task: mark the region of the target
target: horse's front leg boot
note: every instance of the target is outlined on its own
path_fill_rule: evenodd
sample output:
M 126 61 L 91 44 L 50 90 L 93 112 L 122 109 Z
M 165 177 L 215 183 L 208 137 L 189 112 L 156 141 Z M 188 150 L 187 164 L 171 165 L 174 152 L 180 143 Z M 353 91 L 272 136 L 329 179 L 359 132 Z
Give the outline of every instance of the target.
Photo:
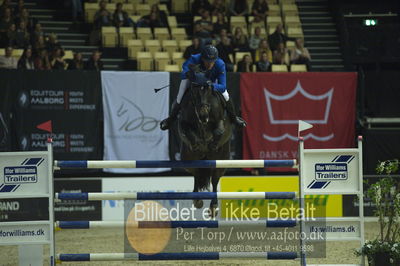
M 217 127 L 216 128 L 213 132 L 214 133 L 214 137 L 218 137 L 217 136 L 219 137 L 223 135 L 225 131 L 225 128 L 222 120 L 221 119 L 218 123 Z

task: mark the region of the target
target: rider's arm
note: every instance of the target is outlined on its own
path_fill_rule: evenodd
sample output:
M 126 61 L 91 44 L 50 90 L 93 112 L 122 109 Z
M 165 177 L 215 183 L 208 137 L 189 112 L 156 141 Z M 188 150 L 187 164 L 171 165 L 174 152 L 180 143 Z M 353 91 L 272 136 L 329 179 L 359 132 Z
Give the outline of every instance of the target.
M 183 80 L 189 78 L 187 77 L 187 73 L 189 70 L 189 66 L 192 64 L 196 64 L 195 59 L 193 56 L 191 56 L 183 63 L 182 67 L 181 78 Z
M 222 93 L 226 91 L 226 72 L 225 65 L 223 62 L 222 64 L 218 66 L 219 75 L 218 75 L 217 79 L 217 83 L 215 83 L 213 84 L 214 90 L 218 91 Z

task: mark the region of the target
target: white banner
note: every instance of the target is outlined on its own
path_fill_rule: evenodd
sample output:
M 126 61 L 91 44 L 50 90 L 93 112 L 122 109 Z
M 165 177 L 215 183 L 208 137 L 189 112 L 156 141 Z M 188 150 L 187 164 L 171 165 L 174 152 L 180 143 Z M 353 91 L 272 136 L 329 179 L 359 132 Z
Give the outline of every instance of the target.
M 169 160 L 168 147 L 168 131 L 161 131 L 159 127 L 159 122 L 168 116 L 169 104 L 169 89 L 168 87 L 155 94 L 154 88 L 164 87 L 169 84 L 169 73 L 165 72 L 125 72 L 101 71 L 103 98 L 104 126 L 104 160 Z M 117 173 L 138 173 L 159 172 L 171 170 L 168 168 L 141 168 L 137 169 L 105 169 L 103 171 Z

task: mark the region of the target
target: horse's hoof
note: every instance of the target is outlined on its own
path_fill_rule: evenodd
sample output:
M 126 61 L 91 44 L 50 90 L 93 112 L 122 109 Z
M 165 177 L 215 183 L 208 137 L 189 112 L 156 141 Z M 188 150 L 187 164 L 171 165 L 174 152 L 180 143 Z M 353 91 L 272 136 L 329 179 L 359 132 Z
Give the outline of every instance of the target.
M 198 209 L 202 208 L 203 206 L 203 200 L 193 200 L 193 205 Z

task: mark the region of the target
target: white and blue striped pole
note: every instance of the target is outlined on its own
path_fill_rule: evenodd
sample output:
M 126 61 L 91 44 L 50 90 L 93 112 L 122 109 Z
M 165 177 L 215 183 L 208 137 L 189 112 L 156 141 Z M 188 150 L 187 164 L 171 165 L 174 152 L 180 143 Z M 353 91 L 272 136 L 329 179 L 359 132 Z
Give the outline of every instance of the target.
M 133 160 L 129 161 L 94 161 L 85 160 L 77 161 L 54 161 L 54 166 L 58 168 L 77 168 L 92 169 L 115 168 L 255 168 L 278 167 L 298 167 L 295 159 L 292 160 L 209 160 L 165 161 L 161 160 L 159 161 L 148 160 L 138 161 Z
M 129 199 L 134 200 L 165 200 L 176 199 L 185 200 L 202 199 L 207 200 L 218 199 L 293 199 L 297 196 L 295 192 L 126 192 L 114 192 L 90 193 L 84 192 L 86 193 L 56 193 L 55 198 L 59 200 L 125 200 Z
M 127 260 L 132 261 L 159 260 L 209 260 L 232 259 L 244 258 L 247 259 L 256 259 L 279 260 L 293 260 L 299 257 L 296 252 L 205 252 L 191 253 L 159 253 L 151 255 L 147 255 L 138 253 L 94 253 L 72 254 L 58 254 L 56 258 L 60 261 L 123 261 Z
M 137 221 L 137 228 L 216 228 L 237 226 L 256 227 L 295 227 L 297 223 L 295 219 L 277 219 L 275 220 L 271 219 L 267 220 L 259 220 L 251 221 L 253 220 L 233 221 L 227 220 L 193 221 Z M 108 228 L 123 227 L 126 225 L 130 225 L 129 223 L 122 221 L 56 221 L 56 229 L 80 229 L 103 228 Z

